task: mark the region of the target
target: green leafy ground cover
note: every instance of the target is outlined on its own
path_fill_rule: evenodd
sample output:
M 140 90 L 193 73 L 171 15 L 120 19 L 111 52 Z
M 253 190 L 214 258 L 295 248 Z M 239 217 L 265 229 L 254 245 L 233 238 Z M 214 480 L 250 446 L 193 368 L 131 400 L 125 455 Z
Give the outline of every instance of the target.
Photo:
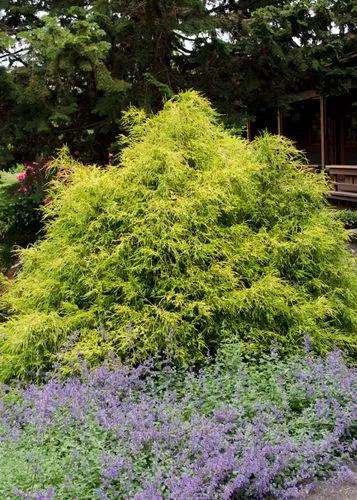
M 242 362 L 237 342 L 224 346 L 214 364 L 209 364 L 199 373 L 178 370 L 166 362 L 156 366 L 148 363 L 132 368 L 122 366 L 113 358 L 92 372 L 83 366 L 79 377 L 70 377 L 64 380 L 54 377 L 44 383 L 22 386 L 12 389 L 0 386 L 0 498 L 87 499 L 129 498 L 137 500 L 195 500 L 199 498 L 220 499 L 289 499 L 298 497 L 302 489 L 309 492 L 314 478 L 324 478 L 337 469 L 340 475 L 346 472 L 344 465 L 356 455 L 356 370 L 347 367 L 341 354 L 336 352 L 323 359 L 307 354 L 282 360 L 275 352 L 253 365 Z
M 282 138 L 265 135 L 251 144 L 234 136 L 220 125 L 219 118 L 206 100 L 193 91 L 168 101 L 162 112 L 148 118 L 139 112 L 129 111 L 126 121 L 132 124 L 127 146 L 116 166 L 104 169 L 79 165 L 67 156 L 61 156 L 62 167 L 72 172 L 67 182 L 55 182 L 52 189 L 52 203 L 45 209 L 46 236 L 33 247 L 22 251 L 23 269 L 3 299 L 13 315 L 1 328 L 0 377 L 4 379 L 37 375 L 57 362 L 70 371 L 82 355 L 90 365 L 98 364 L 110 351 L 134 364 L 165 350 L 179 364 L 201 364 L 208 353 L 214 354 L 223 339 L 238 336 L 246 357 L 258 357 L 275 342 L 284 353 L 299 352 L 304 334 L 311 336 L 316 351 L 325 353 L 337 344 L 354 357 L 356 345 L 356 277 L 353 259 L 346 248 L 347 233 L 325 201 L 326 183 L 323 177 L 307 172 L 303 159 L 290 142 Z

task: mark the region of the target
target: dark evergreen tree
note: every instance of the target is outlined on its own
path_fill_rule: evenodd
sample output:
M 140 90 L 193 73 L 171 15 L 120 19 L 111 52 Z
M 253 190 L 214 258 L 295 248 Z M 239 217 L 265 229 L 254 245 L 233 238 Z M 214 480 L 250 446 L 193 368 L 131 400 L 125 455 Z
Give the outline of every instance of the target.
M 0 166 L 51 154 L 58 147 L 67 142 L 73 154 L 84 160 L 106 161 L 108 152 L 120 131 L 121 112 L 132 104 L 153 112 L 161 107 L 163 99 L 184 88 L 195 88 L 203 91 L 232 123 L 236 124 L 263 109 L 285 105 L 287 95 L 311 87 L 326 92 L 341 92 L 357 70 L 344 62 L 356 49 L 356 28 L 357 8 L 354 0 L 215 0 L 111 0 L 6 0 L 0 3 Z
M 3 120 L 0 155 L 3 162 L 14 156 L 20 161 L 39 154 L 48 155 L 61 144 L 68 143 L 73 153 L 87 159 L 106 161 L 108 149 L 118 133 L 121 113 L 131 103 L 153 111 L 161 107 L 163 98 L 184 87 L 187 80 L 180 69 L 180 62 L 187 56 L 186 39 L 200 31 L 206 14 L 202 0 L 141 1 L 121 0 L 110 2 L 98 0 L 91 2 L 81 1 L 7 2 L 7 7 L 2 14 L 1 59 L 7 65 L 1 69 L 0 91 L 6 95 L 1 104 Z
M 203 44 L 196 56 L 199 70 L 195 85 L 209 95 L 233 121 L 244 114 L 253 115 L 264 110 L 286 106 L 289 96 L 300 91 L 313 88 L 323 93 L 337 93 L 344 92 L 352 79 L 357 77 L 355 64 L 345 65 L 345 57 L 357 51 L 357 3 L 353 0 L 258 0 L 222 0 L 211 3 L 211 16 L 216 18 L 216 28 L 215 35 L 210 42 Z

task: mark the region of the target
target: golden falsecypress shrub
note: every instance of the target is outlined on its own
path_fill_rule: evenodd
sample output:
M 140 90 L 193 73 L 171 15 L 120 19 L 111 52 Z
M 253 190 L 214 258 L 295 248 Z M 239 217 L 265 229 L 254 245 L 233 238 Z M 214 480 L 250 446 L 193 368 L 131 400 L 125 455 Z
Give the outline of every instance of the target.
M 353 260 L 346 248 L 347 233 L 326 204 L 324 197 L 327 186 L 324 178 L 306 170 L 303 159 L 290 142 L 282 138 L 265 135 L 251 144 L 223 129 L 208 102 L 195 92 L 186 92 L 166 104 L 162 112 L 148 119 L 132 112 L 127 115 L 133 126 L 119 165 L 106 169 L 77 165 L 71 159 L 61 158 L 71 175 L 68 182 L 54 184 L 53 203 L 46 209 L 47 225 L 46 237 L 32 248 L 22 251 L 23 269 L 5 297 L 14 314 L 2 327 L 0 367 L 2 380 L 48 369 L 54 361 L 68 367 L 80 354 L 93 364 L 112 351 L 131 362 L 137 362 L 164 350 L 178 363 L 198 363 L 209 352 L 214 352 L 223 337 L 238 336 L 246 353 L 260 353 L 276 341 L 284 352 L 292 352 L 301 348 L 303 336 L 308 334 L 319 351 L 324 352 L 336 344 L 353 351 L 356 345 L 356 279 Z

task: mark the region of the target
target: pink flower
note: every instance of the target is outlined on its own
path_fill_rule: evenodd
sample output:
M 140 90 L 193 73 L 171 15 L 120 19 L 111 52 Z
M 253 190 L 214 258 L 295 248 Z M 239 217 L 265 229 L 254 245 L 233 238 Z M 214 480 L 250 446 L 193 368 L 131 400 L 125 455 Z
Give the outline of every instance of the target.
M 19 182 L 23 182 L 26 178 L 26 172 L 20 172 L 16 177 Z

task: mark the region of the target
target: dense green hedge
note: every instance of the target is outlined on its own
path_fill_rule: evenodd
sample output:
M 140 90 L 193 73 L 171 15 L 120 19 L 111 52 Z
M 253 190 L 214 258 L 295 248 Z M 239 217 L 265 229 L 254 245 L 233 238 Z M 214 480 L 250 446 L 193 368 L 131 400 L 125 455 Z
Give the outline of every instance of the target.
M 354 262 L 346 248 L 347 232 L 326 204 L 324 194 L 327 188 L 324 178 L 306 171 L 303 159 L 290 142 L 282 138 L 266 135 L 251 144 L 234 136 L 219 125 L 217 117 L 207 101 L 194 92 L 187 92 L 168 102 L 162 112 L 148 119 L 131 112 L 127 118 L 134 124 L 119 165 L 105 170 L 77 165 L 70 159 L 62 158 L 63 165 L 73 170 L 69 182 L 54 184 L 53 203 L 47 209 L 47 237 L 32 248 L 23 251 L 24 268 L 6 297 L 14 315 L 2 328 L 0 370 L 2 379 L 40 371 L 57 362 L 67 366 L 75 364 L 79 353 L 93 363 L 97 363 L 111 350 L 135 363 L 163 349 L 179 363 L 196 363 L 215 350 L 222 339 L 238 334 L 246 355 L 258 355 L 276 341 L 284 352 L 298 351 L 303 335 L 309 334 L 317 350 L 323 352 L 336 344 L 353 351 L 355 345 L 357 292 Z

